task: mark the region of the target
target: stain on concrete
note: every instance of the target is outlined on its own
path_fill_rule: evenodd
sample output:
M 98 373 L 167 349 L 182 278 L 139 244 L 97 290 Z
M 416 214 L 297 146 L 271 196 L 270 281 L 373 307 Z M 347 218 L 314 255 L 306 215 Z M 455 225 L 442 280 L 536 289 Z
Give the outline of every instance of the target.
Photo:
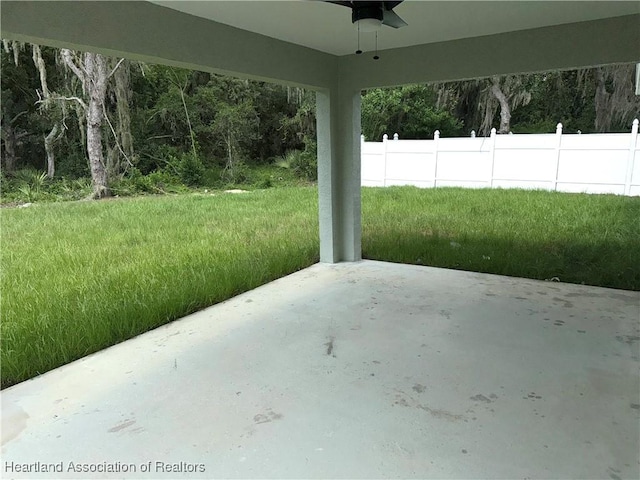
M 542 399 L 542 396 L 538 395 L 534 392 L 530 392 L 526 397 L 522 397 L 525 399 L 535 400 L 538 399 Z
M 492 401 L 491 399 L 487 397 L 482 394 L 478 394 L 469 398 L 471 399 L 471 400 L 484 402 L 487 403 L 491 403 Z
M 464 454 L 466 454 L 469 452 L 465 449 L 463 449 L 460 451 Z
M 552 300 L 563 304 L 562 306 L 566 308 L 573 308 L 574 306 L 575 305 L 571 302 L 567 300 L 557 297 L 553 297 Z
M 620 335 L 619 335 L 614 338 L 619 342 L 624 343 L 630 345 L 632 345 L 640 340 L 640 336 Z
M 555 326 L 562 326 L 566 323 L 562 320 L 556 320 L 554 323 Z
M 416 383 L 411 389 L 418 393 L 423 393 L 426 389 L 426 387 L 425 386 L 418 383 Z
M 436 418 L 444 419 L 450 421 L 459 421 L 465 419 L 464 415 L 459 414 L 455 414 L 451 412 L 441 409 L 433 409 L 424 405 L 418 404 L 416 407 L 425 411 L 426 411 Z
M 640 410 L 640 404 L 632 403 L 631 402 L 630 407 L 633 409 Z
M 613 467 L 609 467 L 607 470 L 609 474 L 609 477 L 614 480 L 622 480 L 621 476 L 619 475 L 621 472 L 621 471 Z
M 638 301 L 638 297 L 633 295 L 625 294 L 616 292 L 606 293 L 581 293 L 575 292 L 577 293 L 568 293 L 563 296 L 570 298 L 578 297 L 597 298 L 609 298 L 615 300 L 620 300 L 630 304 L 637 305 Z
M 324 344 L 327 348 L 326 351 L 326 355 L 335 357 L 334 350 L 334 343 L 335 339 L 333 336 L 329 336 L 331 337 L 328 337 L 328 342 Z
M 120 431 L 136 423 L 136 421 L 134 420 L 126 419 L 126 420 L 119 424 L 109 429 L 108 428 L 108 432 L 113 433 Z
M 429 407 L 418 402 L 408 395 L 400 391 L 400 394 L 396 394 L 393 405 L 416 408 L 427 412 L 431 415 L 437 418 L 449 421 L 455 421 L 466 420 L 464 415 L 454 413 L 441 409 L 437 409 Z
M 1 435 L 1 442 L 3 446 L 12 440 L 16 438 L 25 430 L 29 416 L 20 406 L 7 404 L 3 402 L 1 425 L 2 426 Z
M 261 413 L 254 415 L 253 419 L 256 424 L 268 423 L 283 418 L 282 414 L 274 412 L 269 408 L 265 413 Z

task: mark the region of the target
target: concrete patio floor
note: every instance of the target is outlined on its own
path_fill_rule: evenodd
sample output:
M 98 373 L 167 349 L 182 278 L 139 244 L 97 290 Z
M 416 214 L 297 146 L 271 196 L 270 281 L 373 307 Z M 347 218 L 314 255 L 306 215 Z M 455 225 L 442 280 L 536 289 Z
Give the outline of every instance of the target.
M 318 264 L 2 392 L 2 478 L 591 478 L 615 479 L 640 478 L 640 383 L 639 379 L 640 293 L 415 266 L 366 261 L 333 265 Z M 38 473 L 47 464 L 63 472 Z M 69 469 L 118 469 L 113 473 Z

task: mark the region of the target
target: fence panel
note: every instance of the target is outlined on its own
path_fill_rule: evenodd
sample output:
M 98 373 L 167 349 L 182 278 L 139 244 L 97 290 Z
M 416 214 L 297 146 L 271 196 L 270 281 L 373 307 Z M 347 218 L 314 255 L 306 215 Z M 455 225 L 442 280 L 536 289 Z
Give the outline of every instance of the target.
M 383 142 L 362 142 L 362 186 L 413 185 L 424 188 L 445 186 L 543 189 L 570 192 L 605 193 L 640 196 L 640 143 L 638 139 L 638 120 L 634 120 L 630 134 L 563 134 L 559 123 L 555 134 L 530 134 L 496 135 L 494 128 L 490 137 L 440 138 L 438 130 L 433 140 L 390 140 L 385 134 Z

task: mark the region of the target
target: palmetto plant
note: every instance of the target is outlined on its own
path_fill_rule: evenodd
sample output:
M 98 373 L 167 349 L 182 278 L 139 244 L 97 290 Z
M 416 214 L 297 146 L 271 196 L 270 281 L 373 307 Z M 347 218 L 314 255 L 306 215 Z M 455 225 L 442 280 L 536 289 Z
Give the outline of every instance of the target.
M 15 178 L 20 184 L 18 190 L 26 197 L 29 202 L 35 201 L 39 196 L 43 188 L 47 184 L 48 178 L 46 172 L 40 172 L 33 170 L 22 170 L 17 172 L 16 173 Z

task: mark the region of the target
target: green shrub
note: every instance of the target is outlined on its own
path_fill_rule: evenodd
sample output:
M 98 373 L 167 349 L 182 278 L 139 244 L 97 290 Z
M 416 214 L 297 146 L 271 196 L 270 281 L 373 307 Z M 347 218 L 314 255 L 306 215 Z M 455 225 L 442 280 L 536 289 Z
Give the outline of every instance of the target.
M 202 186 L 213 188 L 222 188 L 224 183 L 222 179 L 222 168 L 217 166 L 212 166 L 205 169 L 202 179 Z
M 205 169 L 203 164 L 199 157 L 191 152 L 189 153 L 183 153 L 180 157 L 177 164 L 177 169 L 180 180 L 187 186 L 197 186 L 202 185 Z
M 247 164 L 240 160 L 237 160 L 232 167 L 227 167 L 222 171 L 221 178 L 228 186 L 232 186 L 242 184 L 251 184 L 251 169 L 247 165 Z
M 315 142 L 310 142 L 306 144 L 304 151 L 294 150 L 287 151 L 285 155 L 278 161 L 276 163 L 277 166 L 291 170 L 297 178 L 307 181 L 317 181 L 317 159 Z

